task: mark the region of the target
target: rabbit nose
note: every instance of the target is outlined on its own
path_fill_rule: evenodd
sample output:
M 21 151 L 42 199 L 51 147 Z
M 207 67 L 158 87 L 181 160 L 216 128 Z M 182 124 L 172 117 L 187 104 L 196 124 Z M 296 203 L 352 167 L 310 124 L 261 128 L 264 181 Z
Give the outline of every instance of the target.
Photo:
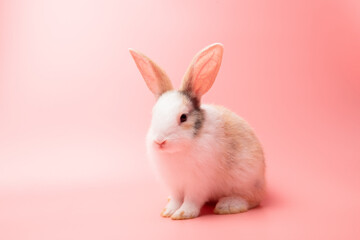
M 161 147 L 166 143 L 166 140 L 156 140 L 158 139 L 154 140 L 155 143 Z

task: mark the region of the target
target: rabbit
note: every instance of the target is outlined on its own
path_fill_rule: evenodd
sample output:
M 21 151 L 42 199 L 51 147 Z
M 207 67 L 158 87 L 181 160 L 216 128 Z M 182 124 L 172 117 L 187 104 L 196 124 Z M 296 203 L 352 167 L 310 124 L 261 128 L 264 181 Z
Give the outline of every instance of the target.
M 201 98 L 213 85 L 221 64 L 223 53 L 223 45 L 217 42 L 205 48 L 196 54 L 184 76 L 179 90 L 174 90 L 173 86 L 165 72 L 150 59 L 141 53 L 132 49 L 129 50 L 147 86 L 157 99 L 152 111 L 151 124 L 146 137 L 147 154 L 156 171 L 171 193 L 167 204 L 161 213 L 162 217 L 170 217 L 175 220 L 195 218 L 199 216 L 200 210 L 206 202 L 215 202 L 214 214 L 231 214 L 244 212 L 259 205 L 265 194 L 265 163 L 262 147 L 254 132 L 247 122 L 223 106 L 201 104 Z

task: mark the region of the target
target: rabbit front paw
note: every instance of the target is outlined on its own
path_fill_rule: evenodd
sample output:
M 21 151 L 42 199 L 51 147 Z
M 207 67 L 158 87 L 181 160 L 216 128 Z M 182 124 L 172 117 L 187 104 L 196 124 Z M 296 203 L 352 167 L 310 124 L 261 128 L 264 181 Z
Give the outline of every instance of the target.
M 177 200 L 176 200 L 173 198 L 169 198 L 169 201 L 161 213 L 161 216 L 166 217 L 170 217 L 179 209 L 181 205 L 181 201 Z
M 185 202 L 171 217 L 171 219 L 176 220 L 181 220 L 194 218 L 198 216 L 200 212 L 200 207 L 195 205 L 195 204 Z

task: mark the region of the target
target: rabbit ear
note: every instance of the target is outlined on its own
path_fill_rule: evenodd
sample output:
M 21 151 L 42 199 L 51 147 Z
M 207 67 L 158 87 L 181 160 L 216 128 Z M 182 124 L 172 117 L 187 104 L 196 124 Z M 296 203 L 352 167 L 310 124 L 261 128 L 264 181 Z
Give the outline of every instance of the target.
M 138 68 L 146 83 L 148 87 L 155 96 L 157 98 L 163 93 L 165 92 L 173 89 L 173 87 L 168 77 L 164 71 L 156 64 L 150 59 L 141 53 L 138 52 L 132 49 L 129 49 L 130 53 L 132 56 Z
M 180 91 L 190 92 L 193 96 L 198 98 L 198 99 L 210 89 L 214 82 L 220 67 L 222 59 L 223 51 L 223 45 L 219 43 L 215 43 L 207 47 L 199 52 L 194 58 L 187 71 L 185 75 L 181 86 Z

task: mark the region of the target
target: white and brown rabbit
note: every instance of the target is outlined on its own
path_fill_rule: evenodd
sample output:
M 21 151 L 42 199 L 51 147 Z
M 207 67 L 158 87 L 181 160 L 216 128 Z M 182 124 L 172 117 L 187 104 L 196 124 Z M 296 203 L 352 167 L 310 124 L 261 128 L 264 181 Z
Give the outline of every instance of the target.
M 169 78 L 164 71 L 145 55 L 131 49 L 130 52 L 148 87 L 156 97 L 156 103 L 153 108 L 151 125 L 147 135 L 147 147 L 149 158 L 154 164 L 158 173 L 170 191 L 170 200 L 160 215 L 174 219 L 187 219 L 197 217 L 203 204 L 210 201 L 217 201 L 214 212 L 218 214 L 226 214 L 243 212 L 259 205 L 264 196 L 265 188 L 265 167 L 262 147 L 248 123 L 231 111 L 221 106 L 201 104 L 201 98 L 212 86 L 220 67 L 223 53 L 223 44 L 212 44 L 201 51 L 195 56 L 184 77 L 179 90 L 174 90 Z

